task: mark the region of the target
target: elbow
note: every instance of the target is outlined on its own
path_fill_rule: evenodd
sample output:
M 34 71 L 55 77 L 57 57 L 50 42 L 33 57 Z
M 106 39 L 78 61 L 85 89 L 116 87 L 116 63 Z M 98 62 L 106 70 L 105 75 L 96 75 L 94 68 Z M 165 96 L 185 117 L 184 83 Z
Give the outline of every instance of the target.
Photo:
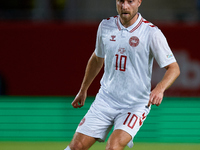
M 181 72 L 178 64 L 176 64 L 176 68 L 175 66 L 173 73 L 174 71 L 174 74 L 175 80 L 180 76 Z
M 177 70 L 176 68 L 177 72 L 177 77 L 181 75 L 179 74 L 181 74 L 179 65 L 177 63 Z
M 177 77 L 180 76 L 181 72 L 180 73 L 180 69 L 178 69 Z
M 175 79 L 179 77 L 177 76 L 180 76 L 181 72 L 180 73 L 180 68 L 177 62 L 175 62 L 165 67 L 167 70 L 171 70 L 169 71 L 174 75 Z

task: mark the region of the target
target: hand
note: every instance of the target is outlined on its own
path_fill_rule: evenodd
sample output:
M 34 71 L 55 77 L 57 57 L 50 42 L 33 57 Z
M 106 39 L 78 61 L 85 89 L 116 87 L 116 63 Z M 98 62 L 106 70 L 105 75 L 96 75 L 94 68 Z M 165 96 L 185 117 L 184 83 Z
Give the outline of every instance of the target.
M 151 92 L 149 101 L 148 106 L 148 108 L 151 104 L 154 105 L 159 106 L 161 103 L 163 98 L 163 94 L 164 95 L 162 91 L 161 93 L 159 89 L 158 91 L 156 88 Z
M 83 92 L 79 91 L 79 92 L 76 96 L 72 103 L 70 104 L 75 108 L 82 108 L 80 107 L 84 106 L 85 101 L 87 96 L 87 92 Z

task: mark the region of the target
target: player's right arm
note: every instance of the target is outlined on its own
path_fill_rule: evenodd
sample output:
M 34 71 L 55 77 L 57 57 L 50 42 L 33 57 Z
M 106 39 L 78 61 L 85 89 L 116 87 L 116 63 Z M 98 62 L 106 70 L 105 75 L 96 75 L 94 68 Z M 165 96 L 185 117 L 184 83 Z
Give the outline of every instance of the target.
M 86 69 L 84 77 L 82 82 L 81 87 L 78 93 L 72 103 L 72 106 L 75 108 L 79 108 L 83 106 L 85 102 L 87 95 L 87 91 L 92 82 L 97 75 L 100 71 L 102 67 L 104 62 L 104 58 L 103 58 L 96 56 L 95 51 L 90 58 L 86 67 Z

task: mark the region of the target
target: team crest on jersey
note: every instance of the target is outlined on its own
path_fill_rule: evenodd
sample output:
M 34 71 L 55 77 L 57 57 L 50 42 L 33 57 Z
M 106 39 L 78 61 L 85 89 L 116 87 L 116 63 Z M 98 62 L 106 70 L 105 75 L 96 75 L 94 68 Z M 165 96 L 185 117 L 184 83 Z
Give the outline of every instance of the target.
M 79 126 L 83 125 L 85 121 L 85 117 L 84 117 L 79 124 Z
M 135 36 L 132 36 L 129 40 L 129 42 L 130 46 L 135 47 L 137 47 L 139 44 L 139 38 Z

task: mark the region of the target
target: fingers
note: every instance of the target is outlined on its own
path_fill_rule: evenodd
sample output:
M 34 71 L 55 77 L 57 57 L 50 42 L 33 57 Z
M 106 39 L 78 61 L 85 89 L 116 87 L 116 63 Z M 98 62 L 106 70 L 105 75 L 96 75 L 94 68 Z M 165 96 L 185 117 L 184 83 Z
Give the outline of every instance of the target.
M 75 98 L 73 102 L 70 104 L 75 108 L 82 108 L 80 107 L 84 106 L 85 101 L 86 97 L 85 95 L 79 94 L 78 94 Z
M 151 100 L 149 100 L 147 107 L 150 107 L 151 103 Z
M 79 104 L 79 102 L 73 101 L 71 105 L 75 108 L 80 108 L 85 104 Z
M 78 108 L 83 107 L 77 103 L 73 103 L 72 105 L 74 108 Z
M 150 107 L 150 105 L 154 105 L 159 106 L 160 105 L 162 101 L 162 97 L 161 96 L 151 95 L 150 94 L 150 98 L 147 106 Z
M 84 100 L 80 102 L 80 105 L 81 107 L 84 106 L 85 101 Z
M 150 97 L 150 98 L 147 106 L 150 107 L 150 105 L 154 104 L 153 103 L 153 97 L 151 92 Z

